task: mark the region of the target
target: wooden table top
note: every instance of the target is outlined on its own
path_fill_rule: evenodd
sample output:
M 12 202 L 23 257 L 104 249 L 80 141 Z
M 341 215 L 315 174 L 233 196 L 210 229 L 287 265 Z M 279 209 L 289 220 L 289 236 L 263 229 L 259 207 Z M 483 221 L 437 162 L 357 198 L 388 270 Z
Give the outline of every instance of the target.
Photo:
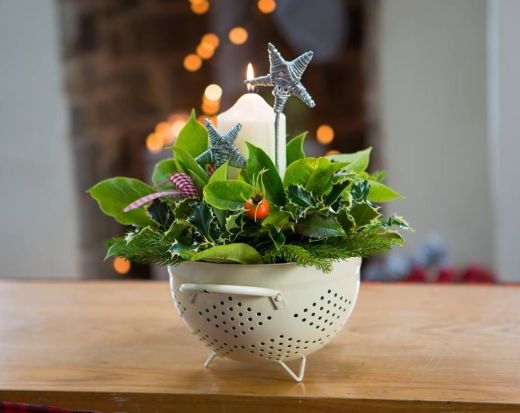
M 520 411 L 520 288 L 491 286 L 454 286 L 362 284 L 358 306 L 346 327 L 332 343 L 308 358 L 304 383 L 295 383 L 276 365 L 249 365 L 218 358 L 208 370 L 201 367 L 208 351 L 182 324 L 173 307 L 167 284 L 163 282 L 0 282 L 0 400 L 50 404 L 72 408 L 84 408 L 122 412 L 215 412 L 316 411 L 387 412 Z

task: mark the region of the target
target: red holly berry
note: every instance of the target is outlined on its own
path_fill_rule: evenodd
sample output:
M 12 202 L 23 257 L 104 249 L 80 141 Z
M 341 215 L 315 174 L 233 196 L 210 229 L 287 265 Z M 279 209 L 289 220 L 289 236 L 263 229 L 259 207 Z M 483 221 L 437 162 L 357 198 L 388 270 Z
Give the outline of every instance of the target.
M 244 202 L 244 207 L 246 211 L 246 216 L 250 219 L 256 221 L 260 221 L 268 215 L 270 206 L 268 201 L 262 195 L 258 194 Z

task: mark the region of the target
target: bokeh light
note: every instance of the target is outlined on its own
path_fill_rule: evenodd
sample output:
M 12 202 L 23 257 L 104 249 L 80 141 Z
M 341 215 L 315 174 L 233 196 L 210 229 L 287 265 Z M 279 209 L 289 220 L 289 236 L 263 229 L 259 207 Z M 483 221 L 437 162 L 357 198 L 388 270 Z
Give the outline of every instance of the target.
M 207 43 L 202 43 L 197 46 L 196 51 L 197 55 L 203 59 L 207 60 L 211 58 L 214 54 L 214 50 L 215 50 L 211 44 Z
M 122 275 L 126 274 L 130 271 L 131 267 L 131 263 L 127 259 L 120 257 L 115 257 L 112 263 L 113 268 L 115 272 Z
M 201 37 L 201 44 L 204 44 L 211 45 L 213 49 L 215 49 L 219 46 L 220 42 L 219 38 L 216 34 L 212 33 L 208 33 Z
M 233 44 L 237 45 L 241 45 L 245 43 L 247 41 L 248 37 L 248 33 L 246 29 L 242 27 L 233 27 L 229 32 L 229 39 Z
M 260 0 L 257 2 L 257 6 L 260 12 L 267 14 L 274 12 L 276 8 L 276 1 L 274 0 Z
M 191 11 L 196 14 L 200 15 L 204 14 L 208 11 L 210 6 L 208 1 L 204 0 L 192 0 L 191 3 Z
M 327 150 L 326 155 L 333 155 L 340 154 L 340 151 L 338 150 L 333 149 L 328 151 Z
M 326 145 L 332 142 L 334 138 L 334 129 L 329 125 L 325 124 L 318 126 L 316 133 L 316 137 L 319 143 Z
M 152 133 L 147 136 L 146 141 L 146 146 L 148 150 L 152 153 L 157 153 L 161 151 L 163 149 L 164 145 L 164 140 L 162 135 L 158 133 Z
M 205 114 L 209 115 L 213 115 L 215 114 L 219 111 L 220 107 L 220 101 L 218 100 L 211 100 L 207 99 L 205 95 L 203 97 L 201 108 L 204 113 Z
M 222 95 L 222 88 L 217 84 L 211 84 L 206 87 L 206 88 L 204 92 L 205 97 L 209 100 L 214 101 L 216 101 L 220 99 Z
M 202 64 L 202 60 L 198 55 L 194 54 L 188 54 L 184 59 L 183 63 L 185 70 L 193 72 L 199 70 Z

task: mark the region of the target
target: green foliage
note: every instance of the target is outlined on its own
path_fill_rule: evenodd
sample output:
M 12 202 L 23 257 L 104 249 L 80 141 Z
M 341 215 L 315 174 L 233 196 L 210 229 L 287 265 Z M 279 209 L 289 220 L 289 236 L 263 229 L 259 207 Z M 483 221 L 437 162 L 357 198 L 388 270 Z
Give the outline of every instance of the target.
M 265 197 L 271 202 L 276 205 L 283 206 L 285 203 L 285 194 L 283 184 L 279 174 L 274 164 L 269 156 L 261 149 L 247 142 L 249 157 L 247 162 L 246 173 L 248 179 L 250 183 L 258 182 Z
M 234 210 L 241 209 L 245 201 L 255 194 L 256 190 L 253 186 L 245 182 L 236 180 L 229 180 L 225 181 L 220 181 L 212 182 L 204 188 L 204 198 L 207 203 L 219 209 L 228 210 Z
M 196 157 L 206 150 L 208 146 L 208 134 L 206 129 L 196 120 L 196 116 L 193 110 L 189 119 L 180 132 L 175 143 L 175 148 L 179 149 L 179 148 L 189 153 L 192 157 Z
M 259 252 L 256 249 L 249 245 L 241 243 L 236 243 L 232 244 L 215 246 L 195 254 L 191 258 L 192 261 L 202 261 L 224 263 L 255 264 L 263 263 L 263 259 Z
M 195 158 L 207 148 L 207 132 L 192 115 L 173 146 L 174 158 L 159 161 L 154 170 L 152 180 L 155 185 L 161 184 L 160 190 L 131 178 L 116 178 L 100 182 L 89 191 L 104 212 L 123 224 L 134 226 L 125 237 L 110 239 L 107 257 L 120 256 L 136 262 L 166 265 L 175 265 L 187 260 L 224 263 L 245 264 L 293 262 L 301 266 L 313 266 L 325 272 L 331 271 L 333 262 L 353 257 L 367 257 L 385 252 L 394 246 L 402 245 L 403 239 L 395 229 L 409 229 L 408 223 L 399 216 L 383 217 L 377 204 L 402 197 L 383 183 L 384 173 L 380 172 L 369 174 L 366 170 L 369 162 L 370 148 L 356 153 L 317 158 L 305 157 L 303 150 L 305 134 L 298 135 L 287 144 L 287 168 L 283 181 L 268 155 L 258 147 L 248 144 L 249 156 L 246 167 L 236 179 L 229 179 L 228 163 L 223 164 L 210 176 Z M 171 186 L 168 179 L 172 173 L 183 172 L 191 177 L 201 194 L 199 198 L 182 199 L 162 198 L 127 213 L 122 210 L 129 204 L 142 197 Z M 244 201 L 256 195 L 263 196 L 270 201 L 270 213 L 261 221 L 250 220 L 245 214 Z
M 152 218 L 142 209 L 137 209 L 126 213 L 122 210 L 128 205 L 137 199 L 155 192 L 153 188 L 146 184 L 136 179 L 130 178 L 118 177 L 105 180 L 100 182 L 88 190 L 89 194 L 96 200 L 103 213 L 114 218 L 118 222 L 125 225 L 134 225 L 140 227 L 154 224 Z
M 304 143 L 307 133 L 308 132 L 303 132 L 290 140 L 286 146 L 286 156 L 287 166 L 291 165 L 294 162 L 305 157 L 304 148 Z
M 328 158 L 337 162 L 349 162 L 348 170 L 358 173 L 364 172 L 367 168 L 369 163 L 371 148 L 367 148 L 367 149 L 350 154 L 339 154 L 329 155 Z
M 158 162 L 155 166 L 152 176 L 152 181 L 154 185 L 161 184 L 168 180 L 169 176 L 174 173 L 179 172 L 179 167 L 175 159 L 165 159 Z

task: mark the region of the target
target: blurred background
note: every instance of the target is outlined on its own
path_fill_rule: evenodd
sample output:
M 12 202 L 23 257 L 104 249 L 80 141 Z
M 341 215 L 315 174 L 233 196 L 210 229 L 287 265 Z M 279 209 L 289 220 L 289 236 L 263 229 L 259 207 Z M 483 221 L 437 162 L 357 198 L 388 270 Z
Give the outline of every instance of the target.
M 309 130 L 306 150 L 308 155 L 355 151 L 372 145 L 372 169 L 387 169 L 387 182 L 407 197 L 386 207 L 386 213 L 398 212 L 410 221 L 416 233 L 406 235 L 407 247 L 366 263 L 363 273 L 365 279 L 435 282 L 520 282 L 520 220 L 517 211 L 520 200 L 520 135 L 520 48 L 520 1 L 513 0 L 19 0 L 0 0 L 0 278 L 161 278 L 164 270 L 117 260 L 104 261 L 104 239 L 122 233 L 124 229 L 102 214 L 85 191 L 98 181 L 117 174 L 148 179 L 154 163 L 172 153 L 163 147 L 171 145 L 193 107 L 199 116 L 213 116 L 231 106 L 244 91 L 245 65 L 251 61 L 258 75 L 268 72 L 266 42 L 273 42 L 288 60 L 309 49 L 316 54 L 302 80 L 318 105 L 313 111 L 294 98 L 286 105 L 289 137 Z M 270 89 L 259 91 L 271 103 Z

